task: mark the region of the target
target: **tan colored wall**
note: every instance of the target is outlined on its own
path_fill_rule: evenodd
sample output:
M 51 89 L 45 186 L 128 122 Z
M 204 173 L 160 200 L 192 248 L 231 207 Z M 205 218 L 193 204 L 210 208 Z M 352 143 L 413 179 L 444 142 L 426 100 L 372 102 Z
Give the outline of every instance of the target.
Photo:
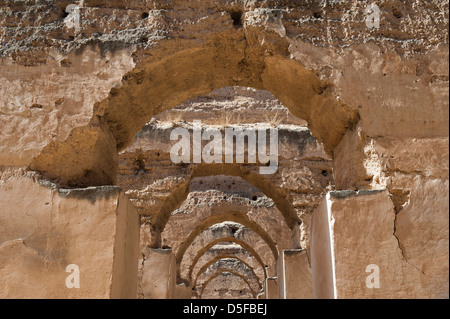
M 64 24 L 62 2 L 37 0 L 24 6 L 20 1 L 9 1 L 0 8 L 2 43 L 0 47 L 0 273 L 0 296 L 67 297 L 115 297 L 131 293 L 134 270 L 122 276 L 123 271 L 134 268 L 134 253 L 135 222 L 123 226 L 120 191 L 113 187 L 66 191 L 43 187 L 25 178 L 8 179 L 9 170 L 34 170 L 58 184 L 78 187 L 115 184 L 117 172 L 117 147 L 122 151 L 152 115 L 219 88 L 234 85 L 269 90 L 297 116 L 307 121 L 312 133 L 334 157 L 335 189 L 388 189 L 381 193 L 332 192 L 315 216 L 316 242 L 312 245 L 313 279 L 317 294 L 323 297 L 399 297 L 449 298 L 448 157 L 449 115 L 448 2 L 437 0 L 404 2 L 383 0 L 380 29 L 368 29 L 364 22 L 367 2 L 355 0 L 327 3 L 288 1 L 283 5 L 254 1 L 199 1 L 194 11 L 190 1 L 156 1 L 151 10 L 144 1 L 84 1 L 80 33 Z M 302 247 L 309 248 L 308 223 L 312 196 L 323 196 L 322 187 L 311 193 L 310 180 L 302 181 L 301 160 L 297 158 L 289 163 L 278 184 L 297 187 L 294 193 L 275 193 L 293 206 L 292 215 L 305 219 L 300 236 Z M 63 285 L 66 265 L 75 262 L 81 266 L 82 289 L 67 291 Z M 381 271 L 381 289 L 366 290 L 364 265 L 377 262 Z M 234 26 L 230 13 L 238 9 L 243 13 L 241 26 Z M 158 243 L 158 232 L 153 230 L 144 236 Z M 140 196 L 141 187 L 134 183 L 128 190 Z M 169 180 L 167 189 L 181 185 Z M 317 171 L 330 172 L 328 164 Z M 148 11 L 149 17 L 142 19 L 142 13 Z M 24 28 L 34 32 L 23 33 Z
M 333 281 L 329 280 L 330 263 L 334 282 L 335 297 L 340 299 L 349 298 L 435 298 L 448 296 L 448 236 L 446 244 L 434 239 L 442 237 L 442 233 L 421 233 L 427 237 L 426 244 L 417 243 L 424 250 L 423 255 L 429 254 L 425 251 L 429 245 L 435 251 L 439 251 L 442 257 L 424 259 L 423 264 L 434 271 L 427 274 L 408 261 L 402 250 L 403 243 L 397 238 L 397 219 L 389 192 L 385 191 L 364 191 L 358 192 L 342 191 L 330 193 L 313 216 L 312 242 L 311 249 L 314 285 L 316 297 L 329 298 L 334 297 L 330 292 Z M 380 288 L 368 288 L 366 284 L 368 277 L 372 274 L 371 265 L 376 265 L 379 269 Z M 327 232 L 326 225 L 330 230 L 329 241 L 333 250 L 333 254 L 325 254 L 326 239 Z M 448 216 L 448 212 L 437 209 L 430 213 L 434 215 L 436 219 L 441 220 L 444 215 Z M 439 274 L 441 281 L 432 280 Z M 429 227 L 437 228 L 430 223 Z
M 272 278 L 267 278 L 265 281 L 265 299 L 278 299 L 278 293 L 279 295 L 278 289 L 277 278 L 275 277 L 270 277 Z
M 148 248 L 146 252 L 142 274 L 142 281 L 141 285 L 143 298 L 148 299 L 169 299 L 176 298 L 176 270 L 175 257 L 171 249 L 152 249 Z
M 331 246 L 330 221 L 329 210 L 327 206 L 328 201 L 324 199 L 312 216 L 311 223 L 311 240 L 310 244 L 311 262 L 312 271 L 313 291 L 314 298 L 319 299 L 334 299 L 335 295 L 334 288 L 334 267 Z
M 305 250 L 297 249 L 293 249 L 291 250 L 285 250 L 280 254 L 278 262 L 278 286 L 280 299 L 313 299 L 312 274 L 307 255 Z
M 191 299 L 192 293 L 192 291 L 190 287 L 185 285 L 186 284 L 177 284 L 175 288 L 174 299 Z
M 139 253 L 139 242 L 140 238 L 139 234 L 140 224 L 140 220 L 137 211 L 126 195 L 121 192 L 118 199 L 119 205 L 116 228 L 117 233 L 114 245 L 115 257 L 114 261 L 112 289 L 111 298 L 137 298 L 138 263 Z M 134 218 L 128 218 L 127 212 L 132 212 Z
M 139 229 L 139 221 L 137 212 L 117 187 L 94 187 L 86 189 L 63 190 L 54 188 L 49 185 L 44 186 L 27 177 L 14 177 L 2 184 L 0 188 L 0 279 L 0 298 L 135 298 L 137 279 L 136 272 L 138 259 L 137 250 L 132 247 L 138 247 Z M 66 272 L 66 267 L 70 264 L 77 264 L 80 270 L 80 288 L 67 289 L 66 278 L 71 274 Z

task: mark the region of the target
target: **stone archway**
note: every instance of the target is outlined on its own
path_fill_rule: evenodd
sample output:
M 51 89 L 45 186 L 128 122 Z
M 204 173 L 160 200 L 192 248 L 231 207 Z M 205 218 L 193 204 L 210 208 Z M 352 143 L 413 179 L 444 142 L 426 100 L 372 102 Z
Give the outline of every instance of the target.
M 245 226 L 256 233 L 266 244 L 269 248 L 272 254 L 275 261 L 278 259 L 278 249 L 276 245 L 270 236 L 257 224 L 248 220 L 240 214 L 222 214 L 217 216 L 213 216 L 203 221 L 197 228 L 193 230 L 185 240 L 176 253 L 176 258 L 177 266 L 180 268 L 186 251 L 198 236 L 205 230 L 210 226 L 220 223 L 224 221 L 231 221 Z
M 277 238 L 278 250 L 300 248 L 300 232 L 299 206 L 294 207 L 291 195 L 295 193 L 303 198 L 303 203 L 312 203 L 315 199 L 320 199 L 325 193 L 324 189 L 331 179 L 327 176 L 331 166 L 330 161 L 319 145 L 306 128 L 293 129 L 280 128 L 282 168 L 279 174 L 269 177 L 262 176 L 256 172 L 257 168 L 248 165 L 220 164 L 169 165 L 168 153 L 171 144 L 167 137 L 174 125 L 167 126 L 168 122 L 160 125 L 149 124 L 145 126 L 131 146 L 120 154 L 122 170 L 121 180 L 130 191 L 129 196 L 139 206 L 145 224 L 141 230 L 145 237 L 141 242 L 153 248 L 171 248 L 174 255 L 175 266 L 180 270 L 176 281 L 190 287 L 193 279 L 185 274 L 192 260 L 198 258 L 195 254 L 195 249 L 203 249 L 201 241 L 192 246 L 190 243 L 195 236 L 188 232 L 198 232 L 198 225 L 209 219 L 220 217 L 227 221 L 237 213 L 243 217 L 247 214 L 245 205 L 239 208 L 246 201 L 252 203 L 249 207 L 261 201 L 273 206 L 272 214 L 265 213 L 266 218 L 273 219 L 273 227 L 267 228 L 269 224 L 261 219 L 256 218 L 257 210 L 253 211 L 251 221 L 265 225 L 264 229 L 273 236 L 275 230 L 284 236 L 283 243 Z M 194 206 L 198 204 L 196 199 L 208 202 L 208 198 L 203 198 L 201 192 L 214 189 L 216 183 L 221 184 L 225 193 L 216 198 L 212 196 L 206 210 L 199 212 L 200 206 L 193 210 Z M 233 203 L 231 193 L 234 188 L 250 190 L 245 201 Z M 277 256 L 269 262 L 260 262 L 265 274 L 267 265 L 271 277 L 277 274 Z M 297 169 L 288 164 L 293 158 L 305 158 L 306 162 L 300 161 L 305 167 L 292 174 Z M 188 261 L 176 257 L 184 246 L 189 247 L 197 247 L 190 251 Z M 243 88 L 238 91 L 249 90 L 253 92 L 247 94 L 262 94 L 258 91 Z M 137 181 L 139 186 L 135 188 L 129 186 L 131 181 Z M 234 90 L 217 90 L 214 94 L 220 94 Z M 249 229 L 261 229 L 258 225 L 253 223 Z M 313 182 L 301 185 L 300 180 Z M 202 190 L 201 183 L 210 187 Z M 209 259 L 201 262 L 200 267 L 209 261 Z M 168 175 L 161 175 L 158 171 L 164 171 Z M 151 187 L 156 187 L 155 192 L 150 191 Z M 195 196 L 195 188 L 200 192 Z M 241 220 L 241 224 L 251 225 Z M 148 263 L 144 256 L 143 264 Z M 173 121 L 168 114 L 164 116 Z M 291 184 L 296 178 L 299 182 Z M 313 213 L 309 208 L 304 211 Z M 176 178 L 164 178 L 171 175 Z M 268 92 L 262 96 L 270 96 Z M 289 173 L 284 169 L 289 167 Z M 231 219 L 234 223 L 239 220 Z M 169 228 L 166 233 L 167 224 Z M 171 236 L 169 241 L 167 235 Z
M 29 168 L 41 173 L 47 178 L 74 186 L 104 185 L 116 182 L 117 169 L 113 163 L 117 161 L 115 154 L 129 145 L 137 132 L 150 118 L 187 100 L 207 93 L 218 88 L 235 85 L 251 87 L 271 92 L 295 115 L 302 118 L 308 122 L 312 133 L 324 146 L 327 153 L 332 157 L 334 148 L 339 144 L 347 129 L 354 127 L 358 119 L 357 112 L 351 110 L 335 99 L 329 84 L 322 81 L 312 72 L 287 56 L 286 44 L 278 34 L 270 32 L 265 36 L 279 42 L 274 51 L 255 40 L 259 31 L 250 27 L 245 30 L 238 30 L 220 35 L 213 35 L 206 46 L 192 47 L 155 59 L 143 59 L 135 69 L 123 77 L 121 87 L 112 89 L 107 99 L 95 105 L 93 117 L 89 125 L 75 129 L 66 141 L 51 143 L 34 159 Z M 253 182 L 265 192 L 270 194 L 291 229 L 298 227 L 301 223 L 291 204 L 282 193 L 278 193 L 265 181 L 238 166 L 200 165 L 193 173 L 193 177 L 210 176 L 219 170 L 225 175 L 240 176 Z M 153 222 L 156 235 L 163 230 L 169 215 L 186 194 L 187 182 L 176 190 Z M 91 140 L 92 149 L 86 146 L 83 140 Z M 274 79 L 284 78 L 283 84 Z M 158 244 L 159 240 L 156 236 L 154 244 Z M 177 265 L 182 261 L 177 257 L 176 261 Z M 61 163 L 55 170 L 56 162 Z
M 239 85 L 270 91 L 296 115 L 306 120 L 312 132 L 333 160 L 337 191 L 328 189 L 327 195 L 314 213 L 316 234 L 313 245 L 330 242 L 327 256 L 315 254 L 311 263 L 316 265 L 325 260 L 333 277 L 325 287 L 331 298 L 448 297 L 448 164 L 448 12 L 446 3 L 438 0 L 412 6 L 387 0 L 381 9 L 383 24 L 380 29 L 366 29 L 363 2 L 356 0 L 338 3 L 259 1 L 153 1 L 153 7 L 142 1 L 81 1 L 82 26 L 72 29 L 65 21 L 61 2 L 38 1 L 27 6 L 11 1 L 1 8 L 0 26 L 5 28 L 0 49 L 1 84 L 0 121 L 5 127 L 1 135 L 0 184 L 2 216 L 1 249 L 5 262 L 0 269 L 2 284 L 20 297 L 61 295 L 65 297 L 133 295 L 134 291 L 127 283 L 138 257 L 138 213 L 119 188 L 109 187 L 117 182 L 119 152 L 126 147 L 143 124 L 153 116 L 186 100 L 224 86 Z M 62 290 L 64 273 L 63 264 L 69 259 L 79 261 L 89 277 L 101 281 L 101 285 L 92 282 L 78 292 Z M 364 284 L 366 262 L 377 263 L 389 284 L 385 290 L 367 290 Z M 281 253 L 285 269 L 295 266 L 298 260 L 308 263 L 305 252 L 292 250 Z M 97 254 L 97 245 L 86 250 L 77 248 L 92 241 L 99 245 L 99 235 L 107 244 L 100 248 L 106 254 Z M 19 262 L 24 256 L 33 257 L 37 266 L 34 270 Z M 305 196 L 288 198 L 295 208 L 301 207 Z M 22 275 L 23 286 L 4 279 Z M 294 182 L 301 174 L 291 173 L 285 181 Z M 79 225 L 99 231 L 84 232 Z M 151 216 L 140 220 L 151 225 Z M 99 261 L 86 260 L 93 253 Z M 301 227 L 309 227 L 307 217 Z M 129 254 L 130 259 L 117 257 Z
M 196 279 L 192 286 L 194 292 L 198 290 L 205 283 L 209 280 L 215 278 L 216 275 L 220 275 L 223 271 L 227 271 L 231 270 L 235 273 L 239 274 L 246 279 L 250 286 L 253 291 L 259 294 L 263 288 L 263 284 L 250 267 L 246 264 L 236 259 L 218 259 L 202 268 L 202 271 Z
M 195 269 L 197 264 L 203 255 L 211 248 L 217 244 L 223 242 L 232 242 L 237 244 L 249 253 L 257 262 L 260 266 L 264 274 L 264 278 L 267 279 L 267 273 L 266 269 L 265 264 L 262 259 L 256 251 L 250 246 L 244 242 L 234 237 L 228 237 L 224 238 L 220 238 L 213 241 L 204 247 L 198 252 L 193 261 L 189 269 L 189 273 L 188 277 L 190 280 L 194 279 L 192 275 Z
M 268 48 L 258 42 L 248 40 L 259 35 L 250 27 L 248 30 L 212 35 L 207 44 L 172 53 L 166 52 L 158 58 L 143 59 L 134 70 L 124 76 L 120 87 L 112 89 L 107 99 L 96 104 L 92 119 L 88 126 L 75 128 L 65 141 L 51 143 L 34 159 L 28 168 L 42 173 L 48 178 L 58 181 L 63 184 L 83 186 L 112 184 L 116 181 L 117 169 L 114 164 L 117 160 L 115 154 L 128 145 L 139 130 L 153 116 L 163 111 L 174 107 L 191 98 L 206 94 L 217 88 L 235 85 L 251 87 L 266 90 L 274 94 L 294 115 L 306 120 L 313 135 L 323 144 L 328 154 L 332 157 L 334 150 L 348 129 L 354 128 L 358 120 L 357 112 L 348 108 L 337 100 L 333 95 L 331 84 L 322 81 L 298 62 L 287 57 L 282 45 L 268 55 Z M 279 35 L 268 32 L 265 37 L 284 41 Z M 154 50 L 154 55 L 162 54 L 159 48 Z M 166 44 L 169 48 L 171 44 L 169 39 Z
M 243 275 L 229 269 L 223 269 L 209 278 L 206 282 L 203 283 L 200 295 L 200 299 L 202 299 L 203 294 L 207 286 L 215 279 L 225 273 L 230 274 L 239 278 L 243 280 L 244 282 L 249 288 L 255 300 L 257 296 L 257 292 L 253 290 L 250 283 L 248 281 Z
M 287 224 L 291 229 L 301 222 L 296 215 L 295 210 L 290 202 L 285 197 L 282 191 L 278 189 L 265 177 L 255 173 L 242 165 L 230 164 L 200 164 L 194 168 L 189 180 L 177 186 L 170 196 L 166 199 L 165 204 L 161 206 L 161 210 L 157 214 L 157 218 L 154 223 L 156 229 L 162 231 L 170 215 L 187 197 L 189 190 L 189 184 L 193 178 L 219 175 L 240 177 L 253 185 L 262 191 L 265 195 L 273 200 L 275 204 L 282 214 Z
M 193 287 L 197 286 L 197 282 L 199 278 L 208 268 L 216 263 L 216 262 L 227 259 L 233 259 L 242 264 L 246 266 L 252 273 L 252 274 L 256 279 L 261 289 L 262 285 L 261 282 L 263 282 L 260 277 L 256 274 L 252 266 L 247 263 L 238 257 L 230 255 L 219 255 L 214 258 L 204 265 L 197 273 L 193 282 Z

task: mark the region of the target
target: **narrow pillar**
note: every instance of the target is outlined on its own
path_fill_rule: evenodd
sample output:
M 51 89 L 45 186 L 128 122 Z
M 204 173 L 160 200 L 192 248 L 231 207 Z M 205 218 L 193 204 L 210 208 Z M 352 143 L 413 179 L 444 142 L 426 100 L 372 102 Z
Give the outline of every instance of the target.
M 175 288 L 174 300 L 175 299 L 191 299 L 192 295 L 192 290 L 190 287 L 183 283 L 184 284 L 177 284 Z
M 285 250 L 280 254 L 278 262 L 278 286 L 280 299 L 313 299 L 312 282 L 312 274 L 306 251 L 301 249 L 294 249 L 292 250 Z
M 143 295 L 145 299 L 171 299 L 176 298 L 176 269 L 175 256 L 171 249 L 153 249 L 149 248 L 146 253 L 143 269 L 142 280 L 141 286 Z
M 312 278 L 313 284 L 313 295 L 315 299 L 335 299 L 335 288 L 334 261 L 332 247 L 332 240 L 330 224 L 330 213 L 328 205 L 328 199 L 324 199 L 320 204 L 313 214 L 310 227 L 311 231 L 310 249 L 311 255 Z
M 277 278 L 275 277 L 270 277 L 265 280 L 265 298 L 268 299 L 279 299 L 278 294 L 278 289 Z

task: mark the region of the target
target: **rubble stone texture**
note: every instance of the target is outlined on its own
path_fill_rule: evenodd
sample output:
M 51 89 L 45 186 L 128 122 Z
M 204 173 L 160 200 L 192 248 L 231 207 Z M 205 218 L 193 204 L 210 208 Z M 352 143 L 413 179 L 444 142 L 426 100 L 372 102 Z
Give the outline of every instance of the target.
M 104 0 L 0 0 L 0 298 L 239 298 L 449 298 L 449 2 L 440 0 L 420 1 L 378 0 L 380 28 L 370 28 L 367 1 L 197 0 L 132 0 L 128 1 Z M 279 136 L 278 170 L 272 175 L 260 175 L 261 163 L 172 163 L 170 133 L 178 127 L 192 131 L 197 120 L 206 128 L 277 128 Z M 79 287 L 69 287 L 74 281 L 69 265 L 79 267 Z

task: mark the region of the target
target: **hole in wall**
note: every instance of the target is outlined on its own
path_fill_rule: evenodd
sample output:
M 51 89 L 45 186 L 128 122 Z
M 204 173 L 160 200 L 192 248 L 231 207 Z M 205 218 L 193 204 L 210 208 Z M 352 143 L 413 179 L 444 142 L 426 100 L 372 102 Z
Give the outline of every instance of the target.
M 72 62 L 68 59 L 62 59 L 60 62 L 60 66 L 63 67 L 68 67 L 72 66 Z
M 234 235 L 238 232 L 239 228 L 237 227 L 230 227 L 231 233 Z
M 232 21 L 233 19 L 233 26 L 236 27 L 241 27 L 242 25 L 242 15 L 243 15 L 242 11 L 234 11 L 230 14 Z
M 403 16 L 401 11 L 396 8 L 394 8 L 393 11 L 394 18 L 395 16 L 397 19 L 401 19 Z

